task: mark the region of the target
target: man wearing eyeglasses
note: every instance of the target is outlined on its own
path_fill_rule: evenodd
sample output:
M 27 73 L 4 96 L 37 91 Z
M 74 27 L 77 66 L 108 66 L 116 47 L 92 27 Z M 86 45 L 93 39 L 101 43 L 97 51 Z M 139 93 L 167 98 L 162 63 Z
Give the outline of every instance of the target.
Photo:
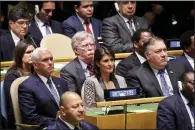
M 9 18 L 8 24 L 9 22 L 9 31 L 8 31 L 0 36 L 0 57 L 1 61 L 9 61 L 13 60 L 13 54 L 15 46 L 16 46 L 21 39 L 28 38 L 28 34 L 27 36 L 28 30 L 28 26 L 30 18 L 30 16 L 28 10 L 20 6 L 16 6 L 16 7 L 12 9 L 9 13 L 8 20 Z
M 75 34 L 72 39 L 72 48 L 74 52 L 77 57 L 72 61 L 62 68 L 60 72 L 60 75 L 67 83 L 70 91 L 73 91 L 81 95 L 81 89 L 84 82 L 86 78 L 93 75 L 93 66 L 92 61 L 93 63 L 94 52 L 96 48 L 93 37 L 92 35 L 85 31 L 80 31 Z
M 53 15 L 55 8 L 55 2 L 53 1 L 43 1 L 38 3 L 39 9 L 37 10 L 39 10 L 32 21 L 29 26 L 29 31 L 33 38 L 36 39 L 37 43 L 37 46 L 40 46 L 40 42 L 42 39 L 44 37 L 50 34 L 55 33 L 62 33 L 61 24 L 60 22 L 55 21 L 51 19 Z

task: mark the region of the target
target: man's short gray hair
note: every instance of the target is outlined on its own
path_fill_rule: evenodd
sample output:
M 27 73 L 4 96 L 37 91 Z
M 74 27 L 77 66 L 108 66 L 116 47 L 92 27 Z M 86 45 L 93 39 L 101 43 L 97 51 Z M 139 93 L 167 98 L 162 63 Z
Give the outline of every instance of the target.
M 40 59 L 40 57 L 38 56 L 40 56 L 39 53 L 39 52 L 43 51 L 47 51 L 49 50 L 43 47 L 39 47 L 37 48 L 32 52 L 31 56 L 31 60 L 34 61 L 39 61 Z
M 93 41 L 94 40 L 92 36 L 92 35 L 85 31 L 80 31 L 76 33 L 72 38 L 72 40 L 71 45 L 73 50 L 77 47 L 80 42 L 84 40 L 88 37 L 92 37 Z

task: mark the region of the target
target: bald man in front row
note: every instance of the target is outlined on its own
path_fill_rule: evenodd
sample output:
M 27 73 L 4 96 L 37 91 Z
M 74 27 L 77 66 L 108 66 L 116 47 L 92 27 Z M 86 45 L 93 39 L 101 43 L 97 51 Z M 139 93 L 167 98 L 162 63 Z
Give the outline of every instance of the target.
M 100 129 L 96 126 L 89 123 L 85 121 L 84 122 L 85 111 L 83 103 L 80 96 L 77 93 L 69 91 L 63 94 L 60 99 L 60 114 L 58 118 L 53 125 L 48 126 L 46 129 L 62 129 L 71 130 L 69 129 L 77 130 L 81 129 L 86 130 L 92 129 L 93 130 L 98 130 Z

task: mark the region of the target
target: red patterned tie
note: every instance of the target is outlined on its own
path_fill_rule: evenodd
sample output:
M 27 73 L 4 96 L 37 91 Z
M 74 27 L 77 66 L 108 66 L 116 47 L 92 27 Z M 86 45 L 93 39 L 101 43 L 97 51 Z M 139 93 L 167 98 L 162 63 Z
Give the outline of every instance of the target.
M 89 34 L 93 34 L 92 33 L 89 26 L 90 26 L 90 24 L 87 20 L 83 23 L 86 25 L 86 32 L 88 32 Z
M 89 64 L 87 64 L 87 69 L 89 70 L 90 74 L 90 76 L 94 75 L 93 66 L 91 63 Z

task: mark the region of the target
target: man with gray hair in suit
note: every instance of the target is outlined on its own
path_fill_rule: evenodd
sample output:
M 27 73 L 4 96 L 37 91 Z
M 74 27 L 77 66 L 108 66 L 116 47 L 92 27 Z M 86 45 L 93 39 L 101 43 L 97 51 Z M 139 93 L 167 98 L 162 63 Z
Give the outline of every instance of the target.
M 111 17 L 107 18 L 103 20 L 102 31 L 102 37 L 105 45 L 114 51 L 114 52 L 119 53 L 129 52 L 133 50 L 133 43 L 131 39 L 131 38 L 136 30 L 140 28 L 144 28 L 148 29 L 149 27 L 148 22 L 143 18 L 136 16 L 134 16 L 136 9 L 136 4 L 138 4 L 134 1 L 120 1 L 116 2 L 116 4 L 119 9 L 117 14 Z
M 77 32 L 72 38 L 72 48 L 74 52 L 77 57 L 72 61 L 62 68 L 60 72 L 60 76 L 68 83 L 69 90 L 78 93 L 80 96 L 81 94 L 81 88 L 86 78 L 93 75 L 93 65 L 92 65 L 94 54 L 94 50 L 96 49 L 96 45 L 92 35 L 85 31 L 79 31 L 81 32 Z

